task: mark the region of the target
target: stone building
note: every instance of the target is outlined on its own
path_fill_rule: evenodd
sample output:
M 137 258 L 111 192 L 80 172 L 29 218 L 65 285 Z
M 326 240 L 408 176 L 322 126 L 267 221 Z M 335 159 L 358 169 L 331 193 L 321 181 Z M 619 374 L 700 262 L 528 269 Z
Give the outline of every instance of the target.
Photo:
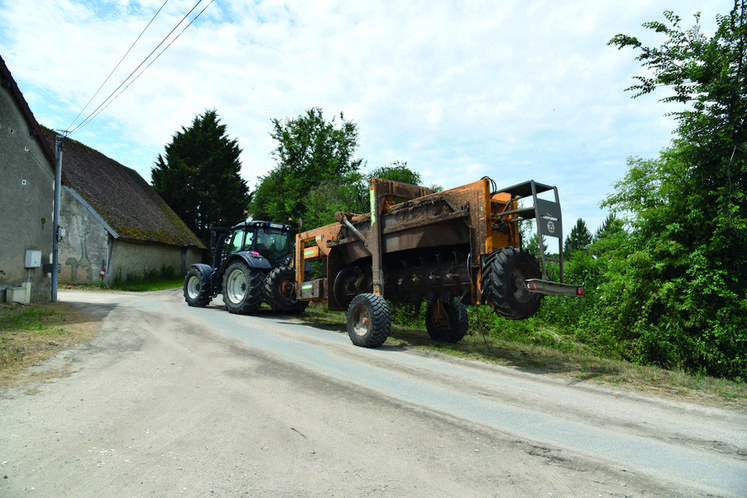
M 46 140 L 36 120 L 4 61 L 0 56 L 0 302 L 8 300 L 22 302 L 47 302 L 51 300 L 51 275 L 44 272 L 43 264 L 51 262 L 53 241 L 54 171 L 55 157 L 53 149 Z

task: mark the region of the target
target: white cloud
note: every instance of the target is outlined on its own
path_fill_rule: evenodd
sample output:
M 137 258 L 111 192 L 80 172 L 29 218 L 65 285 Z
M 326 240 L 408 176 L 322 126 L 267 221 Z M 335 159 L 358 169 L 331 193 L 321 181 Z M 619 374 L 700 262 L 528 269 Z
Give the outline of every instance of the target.
M 139 171 L 148 180 L 154 160 L 175 133 L 206 109 L 215 108 L 243 149 L 244 176 L 250 183 L 273 167 L 270 119 L 296 116 L 312 106 L 322 107 L 328 117 L 342 112 L 359 125 L 359 154 L 371 169 L 399 159 L 420 171 L 425 182 L 451 187 L 489 175 L 504 186 L 530 178 L 559 185 L 568 230 L 582 216 L 593 229 L 604 217 L 597 204 L 625 172 L 627 156 L 651 156 L 667 145 L 673 125 L 653 96 L 634 101 L 623 91 L 640 68 L 630 51 L 619 52 L 605 43 L 616 33 L 643 34 L 653 44 L 662 42 L 640 28 L 643 22 L 660 18 L 665 8 L 678 12 L 689 27 L 694 11 L 703 10 L 703 23 L 712 26 L 716 12 L 726 13 L 732 3 L 720 0 L 705 6 L 693 0 L 632 0 L 621 6 L 617 0 L 441 1 L 270 1 L 216 1 L 144 74 L 92 122 L 73 136 Z M 105 2 L 58 0 L 1 0 L 0 51 L 40 123 L 65 129 L 163 2 L 159 0 Z M 194 4 L 194 0 L 171 0 L 99 97 L 106 96 Z

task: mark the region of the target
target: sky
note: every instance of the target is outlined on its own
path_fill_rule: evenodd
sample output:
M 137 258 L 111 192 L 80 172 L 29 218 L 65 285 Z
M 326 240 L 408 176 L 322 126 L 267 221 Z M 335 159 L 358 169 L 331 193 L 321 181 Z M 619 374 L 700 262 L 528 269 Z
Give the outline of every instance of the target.
M 174 135 L 207 110 L 214 109 L 241 148 L 242 176 L 252 189 L 274 166 L 271 120 L 297 117 L 312 107 L 320 107 L 328 119 L 343 117 L 358 124 L 358 158 L 363 159 L 366 172 L 402 160 L 427 184 L 451 188 L 489 176 L 501 188 L 531 179 L 558 187 L 566 237 L 580 217 L 594 233 L 608 213 L 599 206 L 626 173 L 628 158 L 653 158 L 671 142 L 675 122 L 665 114 L 675 108 L 659 102 L 665 92 L 633 99 L 625 90 L 642 71 L 634 51 L 606 45 L 618 33 L 637 36 L 645 45 L 658 46 L 666 40 L 642 26 L 643 22 L 662 20 L 665 9 L 680 15 L 683 28 L 694 25 L 694 14 L 701 12 L 702 32 L 712 36 L 717 14 L 728 14 L 732 0 L 358 0 L 202 0 L 185 22 L 167 36 L 199 0 L 55 0 L 0 0 L 0 52 L 39 123 L 57 130 L 72 130 L 112 94 L 117 97 L 69 136 L 138 171 L 150 183 L 152 167 Z M 121 84 L 132 73 L 141 75 L 131 84 Z

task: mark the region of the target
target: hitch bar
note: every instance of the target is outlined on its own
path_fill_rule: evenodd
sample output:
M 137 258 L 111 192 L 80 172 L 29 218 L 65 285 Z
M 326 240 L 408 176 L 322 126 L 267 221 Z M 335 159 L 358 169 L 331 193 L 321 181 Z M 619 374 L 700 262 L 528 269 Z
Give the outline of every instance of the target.
M 525 282 L 529 292 L 545 294 L 575 297 L 581 297 L 584 295 L 583 286 L 555 282 L 538 279 L 527 279 Z

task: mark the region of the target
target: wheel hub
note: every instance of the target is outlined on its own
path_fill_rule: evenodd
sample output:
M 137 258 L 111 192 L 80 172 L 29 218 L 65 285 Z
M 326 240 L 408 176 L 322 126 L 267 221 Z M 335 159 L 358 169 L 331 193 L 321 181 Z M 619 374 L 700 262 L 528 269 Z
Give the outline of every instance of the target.
M 246 292 L 246 282 L 244 276 L 244 274 L 238 270 L 231 273 L 227 283 L 227 297 L 233 302 L 239 303 Z
M 193 275 L 188 282 L 187 291 L 191 299 L 195 299 L 199 296 L 200 288 L 200 279 Z
M 363 336 L 368 330 L 371 324 L 371 319 L 370 315 L 366 309 L 362 307 L 355 310 L 355 317 L 354 330 L 357 335 Z

